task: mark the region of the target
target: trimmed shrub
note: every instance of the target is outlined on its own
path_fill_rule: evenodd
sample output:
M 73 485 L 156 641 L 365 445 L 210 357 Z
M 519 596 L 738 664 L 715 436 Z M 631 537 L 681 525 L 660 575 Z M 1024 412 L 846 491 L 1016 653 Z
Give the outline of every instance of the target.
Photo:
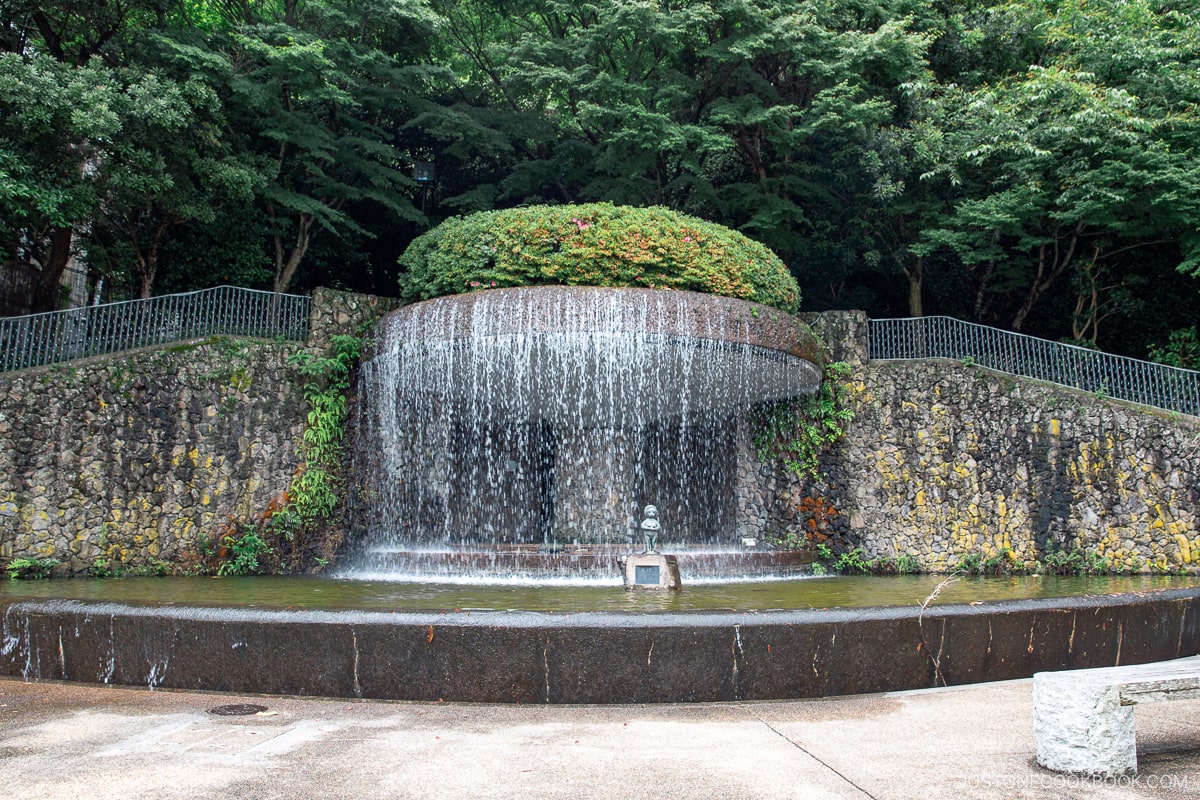
M 538 206 L 478 213 L 450 219 L 413 241 L 398 261 L 405 272 L 400 279 L 401 296 L 407 302 L 489 288 L 555 284 L 618 287 L 668 288 L 709 293 L 755 301 L 793 313 L 799 306 L 799 288 L 783 262 L 766 247 L 733 230 L 661 207 L 637 208 L 601 204 Z

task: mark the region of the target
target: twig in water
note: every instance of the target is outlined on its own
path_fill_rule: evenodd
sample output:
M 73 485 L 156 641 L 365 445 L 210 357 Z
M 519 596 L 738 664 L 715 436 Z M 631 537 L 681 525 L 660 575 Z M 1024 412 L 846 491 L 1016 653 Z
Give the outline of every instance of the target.
M 923 627 L 923 616 L 929 604 L 946 588 L 960 579 L 961 574 L 955 573 L 950 577 L 938 583 L 930 594 L 920 603 L 920 612 L 918 616 L 918 621 L 920 644 L 930 659 L 935 669 L 935 679 L 940 682 L 943 687 L 948 685 L 942 673 L 940 663 L 940 648 L 936 654 L 930 647 L 925 635 Z

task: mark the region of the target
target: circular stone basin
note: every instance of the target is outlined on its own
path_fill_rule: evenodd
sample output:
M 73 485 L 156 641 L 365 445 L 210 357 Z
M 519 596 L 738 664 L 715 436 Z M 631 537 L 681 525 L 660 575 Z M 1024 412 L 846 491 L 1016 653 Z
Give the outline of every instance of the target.
M 826 608 L 800 604 L 809 583 L 817 590 L 826 579 L 792 581 L 790 608 L 777 596 L 744 594 L 742 589 L 687 587 L 678 598 L 710 598 L 688 610 L 674 610 L 668 597 L 634 598 L 618 589 L 601 589 L 621 610 L 524 610 L 544 589 L 525 587 L 526 597 L 489 590 L 472 601 L 474 589 L 405 584 L 355 584 L 362 597 L 348 604 L 337 581 L 253 581 L 199 579 L 181 582 L 174 600 L 149 599 L 145 586 L 172 587 L 173 578 L 133 582 L 54 581 L 59 592 L 40 586 L 0 592 L 3 623 L 0 674 L 20 677 L 229 692 L 483 702 L 626 703 L 780 699 L 890 691 L 1030 677 L 1034 672 L 1167 660 L 1200 651 L 1200 588 L 1195 580 L 1136 578 L 1075 584 L 1075 591 L 1115 590 L 1110 594 L 1046 595 L 1037 578 L 966 581 L 950 603 L 920 607 L 939 579 L 892 580 L 906 598 L 897 605 Z M 479 610 L 470 601 L 496 609 L 511 603 L 514 610 Z M 46 599 L 72 595 L 97 599 Z M 1071 586 L 1040 578 L 1048 586 Z M 823 602 L 819 591 L 807 601 Z M 1026 597 L 1005 592 L 1022 588 Z
M 467 417 L 538 419 L 580 427 L 620 427 L 674 416 L 750 407 L 757 403 L 811 393 L 820 384 L 819 342 L 801 321 L 777 309 L 737 299 L 691 292 L 629 288 L 543 286 L 492 290 L 442 297 L 403 307 L 386 317 L 374 363 L 393 363 L 404 374 L 390 381 L 403 397 L 431 398 Z

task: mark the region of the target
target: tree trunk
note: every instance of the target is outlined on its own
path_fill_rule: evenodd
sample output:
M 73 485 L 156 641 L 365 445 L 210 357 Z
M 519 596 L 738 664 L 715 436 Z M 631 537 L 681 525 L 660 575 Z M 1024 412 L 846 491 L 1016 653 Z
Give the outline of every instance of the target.
M 914 317 L 923 317 L 923 299 L 922 295 L 923 275 L 923 256 L 917 256 L 911 268 L 906 267 L 904 271 L 909 283 L 909 292 L 908 296 L 909 316 Z
M 59 227 L 53 229 L 51 236 L 51 246 L 47 258 L 41 265 L 41 274 L 34 290 L 32 308 L 35 313 L 57 310 L 59 295 L 59 285 L 63 274 L 70 260 L 73 227 Z
M 151 297 L 154 283 L 156 276 L 161 243 L 168 229 L 182 220 L 171 220 L 161 222 L 155 230 L 148 250 L 143 254 L 136 232 L 131 236 L 138 262 L 138 269 L 140 285 L 140 298 L 145 299 Z
M 151 297 L 154 283 L 157 264 L 157 248 L 154 248 L 144 264 L 140 276 L 140 298 L 147 299 Z
M 1047 245 L 1043 244 L 1039 249 L 1037 273 L 1030 285 L 1025 299 L 1011 323 L 1011 330 L 1020 332 L 1031 309 L 1044 293 L 1049 290 L 1057 279 L 1073 262 L 1075 251 L 1085 224 L 1081 220 L 1068 237 L 1065 253 L 1061 251 L 1059 232 L 1056 227 L 1054 234 L 1053 253 L 1047 253 Z
M 296 240 L 294 245 L 285 251 L 282 241 L 282 237 L 278 234 L 274 235 L 275 255 L 275 278 L 273 284 L 273 292 L 278 293 L 285 292 L 294 279 L 299 266 L 306 252 L 311 240 L 311 229 L 314 219 L 311 215 L 302 214 L 299 220 Z

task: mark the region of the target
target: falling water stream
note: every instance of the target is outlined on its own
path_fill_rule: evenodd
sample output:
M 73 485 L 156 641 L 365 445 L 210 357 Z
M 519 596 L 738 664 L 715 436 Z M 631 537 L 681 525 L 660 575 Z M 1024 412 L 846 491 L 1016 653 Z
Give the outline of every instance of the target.
M 813 363 L 763 339 L 763 325 L 798 330 L 798 323 L 779 312 L 739 301 L 684 292 L 563 287 L 541 287 L 446 297 L 403 308 L 381 322 L 373 354 L 361 368 L 355 473 L 360 476 L 351 510 L 365 534 L 365 570 L 398 569 L 428 573 L 603 570 L 635 543 L 638 510 L 649 502 L 660 507 L 664 545 L 674 550 L 738 556 L 738 443 L 745 440 L 745 412 L 754 404 L 811 392 L 820 378 Z

